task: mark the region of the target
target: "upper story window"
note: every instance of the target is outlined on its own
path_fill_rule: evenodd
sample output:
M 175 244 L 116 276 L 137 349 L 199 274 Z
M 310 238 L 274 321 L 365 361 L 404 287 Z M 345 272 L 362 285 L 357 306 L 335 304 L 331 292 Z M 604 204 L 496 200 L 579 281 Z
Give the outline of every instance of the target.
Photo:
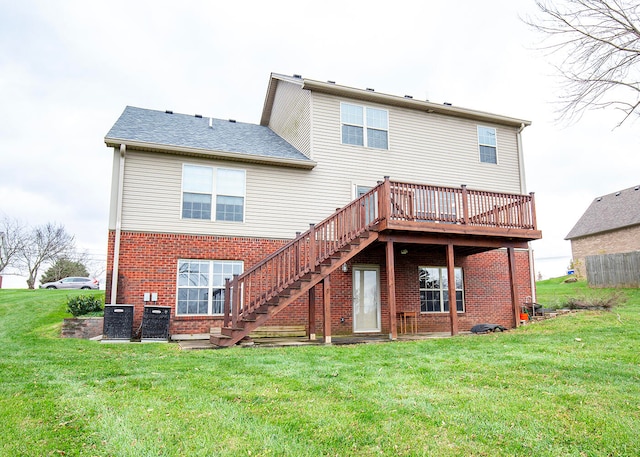
M 497 164 L 497 152 L 496 129 L 488 127 L 479 126 L 477 127 L 478 133 L 478 139 L 480 158 L 480 162 L 487 163 Z
M 351 145 L 364 146 L 380 149 L 388 149 L 388 112 L 387 110 L 356 105 L 345 103 L 341 103 L 341 115 L 342 143 Z
M 218 168 L 184 164 L 183 168 L 182 191 L 182 219 L 196 219 L 224 221 L 244 222 L 245 170 Z

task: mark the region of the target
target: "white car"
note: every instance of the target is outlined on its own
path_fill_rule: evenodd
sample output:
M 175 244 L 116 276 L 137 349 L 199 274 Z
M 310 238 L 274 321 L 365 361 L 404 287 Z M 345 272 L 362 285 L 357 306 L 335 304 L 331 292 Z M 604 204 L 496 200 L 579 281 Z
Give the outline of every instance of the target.
M 40 285 L 40 288 L 51 289 L 99 289 L 99 281 L 96 279 L 84 277 L 68 277 L 62 279 L 58 281 L 45 283 Z

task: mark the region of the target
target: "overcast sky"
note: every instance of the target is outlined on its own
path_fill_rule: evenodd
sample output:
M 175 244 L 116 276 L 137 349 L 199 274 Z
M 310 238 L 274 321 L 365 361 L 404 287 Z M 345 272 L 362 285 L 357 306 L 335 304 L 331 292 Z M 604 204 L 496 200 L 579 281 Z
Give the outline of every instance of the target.
M 631 121 L 614 130 L 620 116 L 613 112 L 594 111 L 572 126 L 557 124 L 554 105 L 560 88 L 546 57 L 534 49 L 540 38 L 518 18 L 536 13 L 533 0 L 387 1 L 223 1 L 207 0 L 155 1 L 118 0 L 66 1 L 0 0 L 0 211 L 31 225 L 57 221 L 76 237 L 78 247 L 100 261 L 106 260 L 109 195 L 112 154 L 102 139 L 127 105 L 258 123 L 270 73 L 299 74 L 306 77 L 396 95 L 404 95 L 533 121 L 523 134 L 528 190 L 536 193 L 538 223 L 545 239 L 533 243 L 537 271 L 546 277 L 562 275 L 571 255 L 569 242 L 563 239 L 595 197 L 640 184 L 639 123 Z M 24 285 L 11 279 L 6 277 L 4 287 Z

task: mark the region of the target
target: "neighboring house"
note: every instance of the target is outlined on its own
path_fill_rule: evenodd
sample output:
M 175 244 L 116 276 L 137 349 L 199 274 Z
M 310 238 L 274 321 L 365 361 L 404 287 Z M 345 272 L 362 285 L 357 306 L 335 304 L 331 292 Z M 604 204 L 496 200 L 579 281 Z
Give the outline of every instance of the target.
M 570 240 L 574 267 L 578 275 L 586 278 L 585 257 L 594 255 L 624 253 L 640 250 L 640 186 L 633 187 L 602 196 L 595 199 L 568 234 L 565 239 Z
M 385 334 L 397 338 L 396 318 L 403 312 L 416 313 L 418 332 L 469 330 L 474 324 L 488 322 L 510 327 L 518 326 L 520 305 L 535 292 L 528 242 L 542 237 L 536 226 L 533 194 L 526 194 L 520 133 L 528 121 L 461 108 L 302 78 L 271 74 L 260 125 L 127 107 L 104 139 L 114 151 L 107 272 L 107 303 L 135 304 L 135 328 L 141 323 L 145 293 L 158 300 L 150 304 L 171 306 L 171 333 L 174 339 L 209 336 L 215 344 L 230 346 L 261 325 L 304 326 L 311 339 L 318 333 L 329 343 L 333 334 Z M 455 305 L 450 308 L 448 296 L 456 296 Z

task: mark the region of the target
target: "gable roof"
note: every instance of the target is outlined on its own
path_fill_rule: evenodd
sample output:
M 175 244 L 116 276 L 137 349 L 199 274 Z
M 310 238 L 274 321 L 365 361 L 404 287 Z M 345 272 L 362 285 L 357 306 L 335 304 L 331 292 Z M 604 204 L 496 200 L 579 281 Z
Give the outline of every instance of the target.
M 283 81 L 300 85 L 302 89 L 358 100 L 411 109 L 419 111 L 475 120 L 482 122 L 489 122 L 519 128 L 531 125 L 531 121 L 454 106 L 450 104 L 441 104 L 415 99 L 409 95 L 401 96 L 391 95 L 379 92 L 372 89 L 361 89 L 340 85 L 332 81 L 325 82 L 304 78 L 299 75 L 289 76 L 272 73 L 269 82 L 260 124 L 264 126 L 268 125 L 278 82 Z
M 584 236 L 640 224 L 640 186 L 633 187 L 599 197 L 595 199 L 565 238 L 567 240 Z
M 267 127 L 253 124 L 173 113 L 127 106 L 124 111 L 105 137 L 105 142 L 108 146 L 117 147 L 122 144 L 136 149 L 223 158 L 240 161 L 277 164 L 302 168 L 312 168 L 317 164 Z

